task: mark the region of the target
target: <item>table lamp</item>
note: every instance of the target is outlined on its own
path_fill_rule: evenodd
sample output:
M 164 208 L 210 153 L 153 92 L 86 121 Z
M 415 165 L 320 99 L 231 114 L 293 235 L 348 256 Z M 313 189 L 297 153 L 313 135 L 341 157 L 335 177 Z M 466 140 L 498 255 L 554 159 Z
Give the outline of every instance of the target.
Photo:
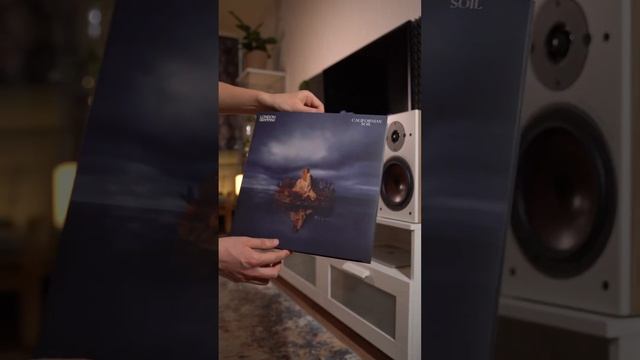
M 235 176 L 235 195 L 238 196 L 240 191 L 243 177 L 243 174 L 239 174 Z
M 69 161 L 58 164 L 54 169 L 52 176 L 52 188 L 53 222 L 54 227 L 59 230 L 63 228 L 69 205 L 74 181 L 77 169 L 77 163 L 73 161 Z

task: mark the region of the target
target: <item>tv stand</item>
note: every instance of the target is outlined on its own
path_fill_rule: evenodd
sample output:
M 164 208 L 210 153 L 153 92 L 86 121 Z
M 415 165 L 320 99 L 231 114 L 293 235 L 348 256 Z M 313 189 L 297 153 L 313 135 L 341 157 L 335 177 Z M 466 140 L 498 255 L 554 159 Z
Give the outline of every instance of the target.
M 391 228 L 399 235 L 391 240 L 376 237 L 375 246 L 383 250 L 374 252 L 374 258 L 370 264 L 360 263 L 301 254 L 293 254 L 285 260 L 281 276 L 289 284 L 309 298 L 318 306 L 338 319 L 354 332 L 376 346 L 391 359 L 420 359 L 421 303 L 421 287 L 420 239 L 421 225 L 377 218 L 378 233 Z M 399 248 L 395 254 L 394 247 Z

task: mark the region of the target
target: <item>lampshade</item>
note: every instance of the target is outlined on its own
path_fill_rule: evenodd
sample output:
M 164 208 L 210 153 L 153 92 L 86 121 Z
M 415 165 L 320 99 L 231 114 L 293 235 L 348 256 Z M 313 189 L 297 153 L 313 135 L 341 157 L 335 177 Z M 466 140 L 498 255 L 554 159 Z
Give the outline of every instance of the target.
M 58 229 L 62 229 L 65 221 L 71 197 L 72 190 L 77 168 L 77 163 L 70 161 L 59 164 L 54 168 L 52 176 L 52 189 L 53 225 Z
M 242 174 L 239 174 L 235 176 L 235 193 L 237 197 L 239 194 L 242 182 L 243 176 Z

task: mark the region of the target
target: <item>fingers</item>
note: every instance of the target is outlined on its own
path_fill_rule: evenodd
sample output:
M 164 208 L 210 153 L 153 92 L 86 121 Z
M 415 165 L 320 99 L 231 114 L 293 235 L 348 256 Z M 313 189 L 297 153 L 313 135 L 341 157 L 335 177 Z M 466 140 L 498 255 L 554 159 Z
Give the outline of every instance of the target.
M 309 97 L 307 98 L 307 102 L 304 104 L 306 105 L 316 109 L 320 112 L 324 112 L 324 105 L 316 96 L 309 92 Z
M 267 266 L 273 264 L 279 263 L 291 253 L 287 250 L 279 250 L 277 251 L 268 252 L 262 253 L 257 253 L 256 258 L 257 266 Z
M 324 105 L 312 92 L 305 90 L 300 91 L 280 94 L 273 94 L 263 93 L 259 98 L 259 102 L 264 108 L 277 111 L 294 112 L 324 112 Z
M 265 266 L 281 262 L 285 258 L 291 253 L 287 250 L 278 250 L 274 251 L 263 252 L 254 250 L 251 259 L 247 261 L 248 265 L 252 267 L 256 267 Z M 278 245 L 279 241 L 275 239 L 246 238 L 247 246 L 253 249 L 262 250 L 269 250 L 273 249 Z
M 312 93 L 308 91 L 304 90 L 299 93 L 300 97 L 299 97 L 302 103 L 302 107 L 299 111 L 318 112 L 324 112 L 324 106 L 322 102 Z
M 264 280 L 268 281 L 277 278 L 281 270 L 282 265 L 278 265 L 273 267 L 259 267 L 250 269 L 245 272 L 251 279 L 256 280 Z
M 272 239 L 252 238 L 247 238 L 247 244 L 250 248 L 257 249 L 271 249 L 275 248 L 278 244 L 279 243 L 278 239 Z
M 247 281 L 247 283 L 253 284 L 255 285 L 259 285 L 263 286 L 268 284 L 269 282 L 269 280 L 261 279 L 252 279 Z

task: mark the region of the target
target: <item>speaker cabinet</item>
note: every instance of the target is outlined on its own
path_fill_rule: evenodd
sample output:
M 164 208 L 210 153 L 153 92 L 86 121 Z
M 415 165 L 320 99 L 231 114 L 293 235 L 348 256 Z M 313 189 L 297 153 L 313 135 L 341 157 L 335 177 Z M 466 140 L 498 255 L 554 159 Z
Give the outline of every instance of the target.
M 388 116 L 383 170 L 378 211 L 378 217 L 413 223 L 421 223 L 421 195 L 420 186 L 421 182 L 420 135 L 420 124 L 421 114 L 419 110 L 411 111 Z
M 545 0 L 536 4 L 532 46 L 523 107 L 521 145 L 512 216 L 512 224 L 506 245 L 503 295 L 607 314 L 626 316 L 640 313 L 640 2 L 627 0 L 604 1 L 598 0 Z
M 497 330 L 494 360 L 565 360 L 569 359 L 592 360 L 613 360 L 617 359 L 610 355 L 611 339 L 581 333 L 556 327 L 499 316 Z

